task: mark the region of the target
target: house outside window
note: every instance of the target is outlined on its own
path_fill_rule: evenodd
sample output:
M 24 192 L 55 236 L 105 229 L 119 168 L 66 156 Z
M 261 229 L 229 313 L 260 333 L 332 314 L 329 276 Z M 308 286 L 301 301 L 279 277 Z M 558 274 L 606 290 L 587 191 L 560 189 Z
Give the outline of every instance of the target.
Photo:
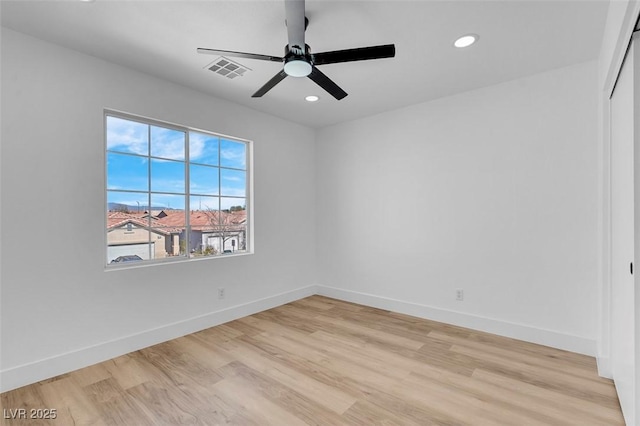
M 192 259 L 250 252 L 250 162 L 251 142 L 214 133 L 119 113 L 106 111 L 105 115 L 106 167 L 106 264 L 129 264 Z

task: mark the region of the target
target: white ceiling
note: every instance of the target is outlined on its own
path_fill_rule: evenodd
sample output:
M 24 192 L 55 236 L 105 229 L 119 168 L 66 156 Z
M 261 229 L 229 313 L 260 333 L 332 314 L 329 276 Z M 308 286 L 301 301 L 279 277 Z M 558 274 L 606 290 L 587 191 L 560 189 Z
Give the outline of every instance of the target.
M 191 88 L 312 127 L 322 127 L 597 58 L 608 8 L 608 0 L 405 1 L 338 1 L 312 0 L 305 2 L 309 23 L 305 41 L 316 52 L 394 43 L 396 47 L 396 58 L 326 65 L 318 67 L 350 95 L 338 102 L 307 78 L 287 78 L 262 98 L 251 98 L 252 94 L 281 69 L 280 63 L 232 58 L 252 70 L 243 77 L 232 80 L 211 72 L 204 67 L 217 57 L 196 54 L 196 48 L 203 47 L 281 56 L 287 39 L 283 1 L 129 1 L 97 0 L 93 2 L 68 1 L 1 1 L 0 17 L 3 26 L 178 83 Z M 479 42 L 470 48 L 456 49 L 451 45 L 457 37 L 469 33 L 480 34 Z M 312 94 L 320 95 L 320 101 L 308 104 L 303 97 Z

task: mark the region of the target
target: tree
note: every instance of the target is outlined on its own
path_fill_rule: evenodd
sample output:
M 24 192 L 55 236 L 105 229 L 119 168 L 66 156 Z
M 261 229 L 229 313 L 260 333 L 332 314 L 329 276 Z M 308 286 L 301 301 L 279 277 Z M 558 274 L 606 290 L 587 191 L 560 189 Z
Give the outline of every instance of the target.
M 207 208 L 204 212 L 208 220 L 208 226 L 213 234 L 217 236 L 220 240 L 220 251 L 224 252 L 226 242 L 236 236 L 239 245 L 237 249 L 245 250 L 245 238 L 241 238 L 241 235 L 244 235 L 244 226 L 233 222 L 233 216 L 230 211 L 240 211 L 245 209 L 239 206 L 235 206 L 227 210 L 220 211 L 209 208 Z M 237 208 L 236 210 L 232 209 Z
M 121 204 L 116 204 L 113 209 L 113 211 L 117 212 L 126 213 L 128 214 L 131 213 L 127 205 Z

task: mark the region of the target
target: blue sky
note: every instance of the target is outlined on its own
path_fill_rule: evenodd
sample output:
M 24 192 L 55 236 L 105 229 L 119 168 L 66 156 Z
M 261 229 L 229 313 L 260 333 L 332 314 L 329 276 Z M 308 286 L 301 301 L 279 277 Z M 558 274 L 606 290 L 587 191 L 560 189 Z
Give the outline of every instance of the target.
M 108 116 L 107 121 L 107 176 L 108 202 L 126 204 L 132 206 L 148 206 L 148 191 L 151 190 L 151 206 L 184 209 L 185 177 L 185 132 L 136 122 L 116 117 Z M 246 147 L 244 143 L 226 139 L 213 135 L 191 131 L 189 135 L 189 153 L 191 209 L 205 208 L 218 209 L 218 202 L 223 210 L 236 205 L 246 205 Z

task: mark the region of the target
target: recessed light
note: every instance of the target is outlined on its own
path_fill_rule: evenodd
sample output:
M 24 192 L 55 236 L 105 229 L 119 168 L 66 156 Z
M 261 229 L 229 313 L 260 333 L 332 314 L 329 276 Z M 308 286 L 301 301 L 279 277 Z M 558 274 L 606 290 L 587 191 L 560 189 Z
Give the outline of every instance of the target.
M 458 48 L 462 48 L 467 47 L 475 43 L 479 38 L 479 36 L 475 34 L 468 34 L 458 38 L 454 43 L 454 46 Z
M 315 102 L 319 100 L 319 97 L 315 95 L 310 95 L 305 97 L 305 100 L 309 102 Z

